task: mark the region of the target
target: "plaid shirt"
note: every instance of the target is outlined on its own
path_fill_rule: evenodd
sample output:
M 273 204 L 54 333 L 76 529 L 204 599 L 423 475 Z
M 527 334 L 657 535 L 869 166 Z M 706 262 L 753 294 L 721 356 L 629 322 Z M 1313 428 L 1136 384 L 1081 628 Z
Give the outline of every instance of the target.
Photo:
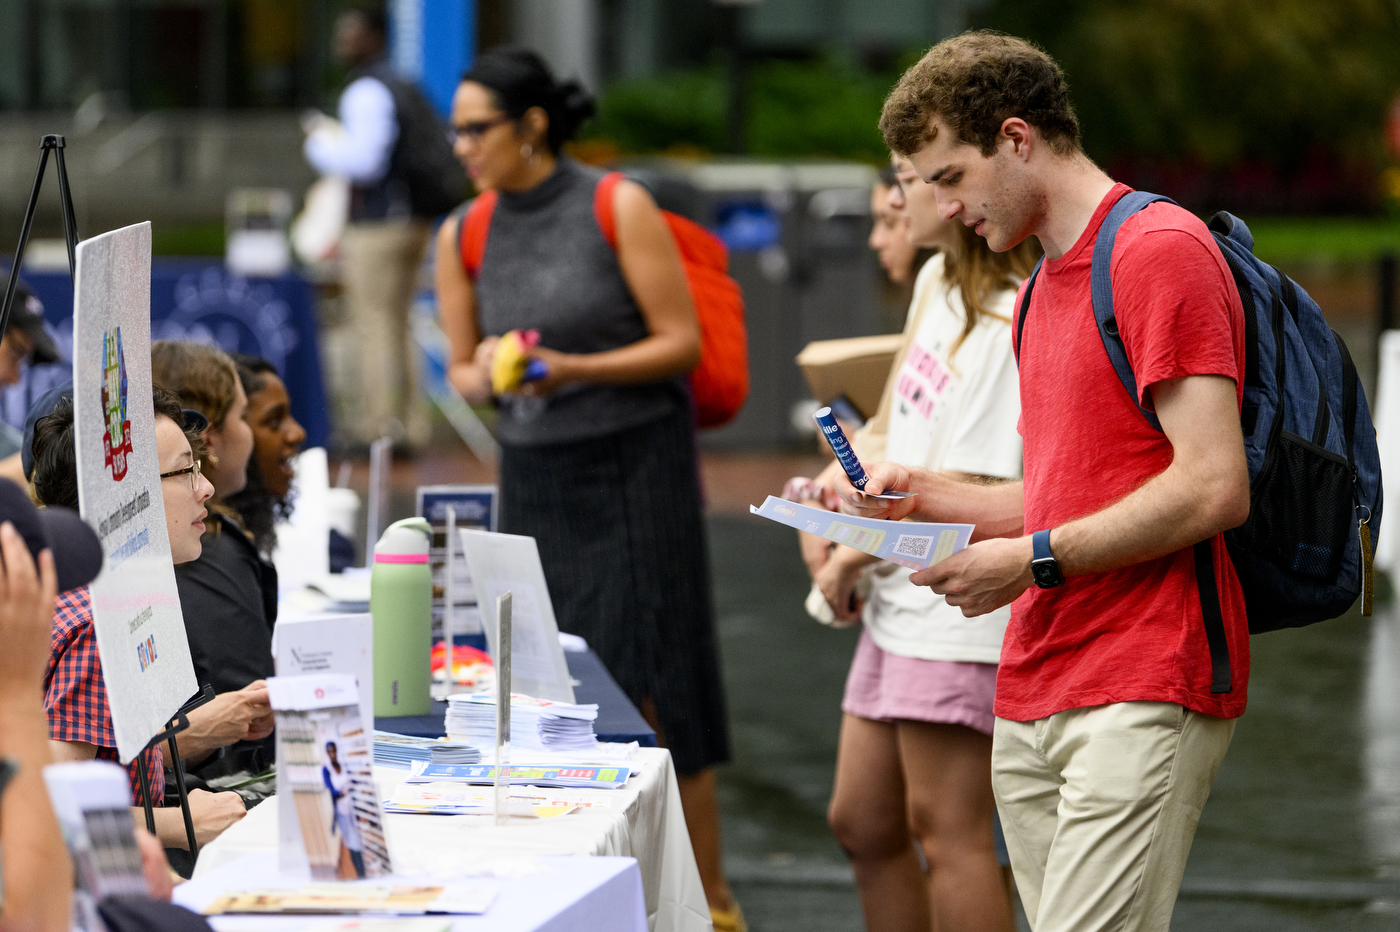
M 45 704 L 51 740 L 88 743 L 97 746 L 97 759 L 120 762 L 93 625 L 91 604 L 87 586 L 61 593 L 55 603 L 56 608 L 51 637 L 51 654 L 44 682 Z M 161 748 L 155 747 L 142 752 L 151 781 L 152 805 L 164 805 L 164 770 Z M 133 805 L 142 805 L 137 763 L 134 758 L 127 768 L 132 788 Z

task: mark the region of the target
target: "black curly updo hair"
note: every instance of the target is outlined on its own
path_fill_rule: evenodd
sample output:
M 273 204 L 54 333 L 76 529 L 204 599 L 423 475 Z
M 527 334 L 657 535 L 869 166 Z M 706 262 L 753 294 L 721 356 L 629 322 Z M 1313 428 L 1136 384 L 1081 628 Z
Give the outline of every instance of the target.
M 582 123 L 596 112 L 594 97 L 575 79 L 559 82 L 539 55 L 528 49 L 510 46 L 498 46 L 483 53 L 461 79 L 480 84 L 493 93 L 497 106 L 512 118 L 518 120 L 534 107 L 541 107 L 548 115 L 547 146 L 557 156 L 565 143 L 574 137 Z

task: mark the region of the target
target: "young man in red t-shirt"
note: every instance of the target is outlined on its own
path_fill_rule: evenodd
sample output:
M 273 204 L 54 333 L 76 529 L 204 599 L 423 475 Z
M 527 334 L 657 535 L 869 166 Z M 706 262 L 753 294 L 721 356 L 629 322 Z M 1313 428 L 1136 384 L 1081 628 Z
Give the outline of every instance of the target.
M 1141 397 L 1131 399 L 1109 362 L 1092 312 L 1090 270 L 1094 243 L 1106 213 L 1127 192 L 1085 157 L 1061 70 L 1046 54 L 1020 39 L 974 32 L 940 43 L 905 74 L 886 102 L 881 124 L 887 143 L 934 186 L 943 217 L 961 219 L 1002 251 L 1034 234 L 1046 251 L 1020 340 L 1024 481 L 988 487 L 889 464 L 872 465 L 870 492 L 896 488 L 918 494 L 895 504 L 868 498 L 841 480 L 847 510 L 868 516 L 976 523 L 973 545 L 914 577 L 972 616 L 1014 601 L 997 683 L 993 781 L 1022 901 L 1036 932 L 1167 929 L 1197 821 L 1245 703 L 1249 656 L 1243 596 L 1220 533 L 1244 522 L 1249 508 L 1248 475 L 1239 420 L 1245 318 L 1227 266 L 1203 222 L 1174 205 L 1155 203 L 1122 224 L 1112 258 L 1115 314 Z M 1231 665 L 1228 692 L 1214 682 L 1192 546 L 1208 540 Z M 1162 431 L 1151 428 L 1136 402 L 1157 414 Z

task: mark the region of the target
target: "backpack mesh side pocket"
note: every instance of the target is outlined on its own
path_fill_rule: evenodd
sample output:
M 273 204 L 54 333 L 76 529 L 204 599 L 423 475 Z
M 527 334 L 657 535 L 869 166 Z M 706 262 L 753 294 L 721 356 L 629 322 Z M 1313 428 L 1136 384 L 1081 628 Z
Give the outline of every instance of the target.
M 1251 491 L 1251 512 L 1242 532 L 1243 543 L 1252 551 L 1291 572 L 1319 579 L 1336 578 L 1343 557 L 1353 510 L 1352 475 L 1345 459 L 1288 431 L 1281 431 Z

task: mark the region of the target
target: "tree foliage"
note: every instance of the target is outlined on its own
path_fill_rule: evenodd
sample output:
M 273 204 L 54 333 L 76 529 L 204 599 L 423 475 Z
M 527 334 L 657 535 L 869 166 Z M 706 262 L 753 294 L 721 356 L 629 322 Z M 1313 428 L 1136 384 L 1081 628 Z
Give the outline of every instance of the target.
M 982 24 L 1037 41 L 1060 62 L 1067 74 L 1090 154 L 1107 162 L 1122 156 L 1199 159 L 1214 167 L 1245 159 L 1263 159 L 1286 171 L 1297 167 L 1315 149 L 1374 160 L 1380 156 L 1382 116 L 1400 88 L 1400 6 L 1393 0 L 1065 0 L 1051 5 L 1038 0 L 997 0 L 984 13 Z

